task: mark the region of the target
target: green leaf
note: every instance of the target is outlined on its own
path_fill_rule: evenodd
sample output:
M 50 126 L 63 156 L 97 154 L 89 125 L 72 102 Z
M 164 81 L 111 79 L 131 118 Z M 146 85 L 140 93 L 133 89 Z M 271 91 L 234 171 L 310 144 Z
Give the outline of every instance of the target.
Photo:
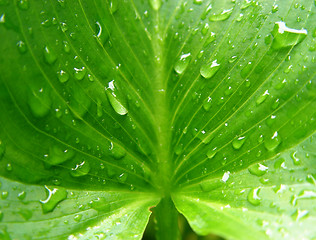
M 183 214 L 195 232 L 201 235 L 212 233 L 231 239 L 249 239 L 255 236 L 259 239 L 315 239 L 316 167 L 315 141 L 316 93 L 316 9 L 314 1 L 191 0 L 187 1 L 163 0 L 94 0 L 90 1 L 72 0 L 33 1 L 29 0 L 0 0 L 0 176 L 0 239 L 141 239 L 153 207 L 158 239 L 178 239 L 177 214 Z

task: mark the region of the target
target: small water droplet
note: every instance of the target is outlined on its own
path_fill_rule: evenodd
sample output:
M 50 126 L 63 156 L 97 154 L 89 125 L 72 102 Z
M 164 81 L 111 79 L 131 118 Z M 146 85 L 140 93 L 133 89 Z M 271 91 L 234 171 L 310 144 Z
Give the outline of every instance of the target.
M 233 11 L 233 8 L 229 9 L 226 9 L 219 13 L 214 13 L 209 16 L 209 20 L 212 21 L 223 21 L 229 18 L 231 15 Z
M 278 147 L 281 142 L 281 138 L 277 131 L 275 131 L 273 135 L 271 135 L 273 136 L 264 140 L 264 144 L 265 148 L 269 151 L 273 151 L 274 150 Z
M 44 57 L 46 61 L 48 64 L 52 64 L 57 60 L 57 56 L 55 52 L 50 47 L 46 46 L 44 48 Z
M 203 2 L 203 0 L 193 0 L 193 3 L 197 5 L 201 5 Z
M 124 158 L 126 154 L 126 150 L 122 147 L 118 145 L 113 143 L 112 141 L 111 144 L 109 151 L 110 149 L 111 154 L 114 158 L 118 160 Z
M 111 14 L 114 14 L 118 9 L 118 1 L 116 0 L 110 0 L 109 3 L 109 7 Z
M 216 155 L 217 151 L 217 147 L 214 148 L 209 150 L 208 149 L 207 156 L 209 159 L 215 158 L 213 157 Z
M 243 145 L 246 139 L 245 136 L 241 136 L 243 137 L 239 137 L 233 140 L 232 143 L 233 148 L 237 150 L 241 148 Z
M 208 79 L 214 76 L 219 69 L 220 68 L 220 64 L 217 63 L 217 60 L 215 60 L 202 66 L 200 70 L 200 74 L 205 78 Z
M 285 22 L 279 21 L 280 22 L 276 22 L 274 28 L 272 32 L 273 38 L 272 48 L 275 49 L 280 49 L 282 48 L 294 46 L 298 44 L 304 40 L 307 35 L 307 31 L 308 30 L 304 29 L 299 30 L 290 28 L 286 26 Z
M 74 220 L 77 222 L 78 222 L 82 219 L 82 215 L 81 214 L 77 214 L 74 216 Z
M 18 193 L 17 198 L 20 200 L 24 200 L 26 196 L 26 192 L 25 191 L 21 191 L 23 192 Z
M 149 0 L 150 5 L 154 10 L 158 11 L 160 8 L 162 4 L 162 1 L 160 0 Z
M 233 56 L 229 59 L 229 63 L 232 63 L 236 61 L 237 60 L 237 56 L 233 55 L 235 56 Z
M 180 155 L 182 153 L 183 149 L 183 144 L 178 144 L 175 149 L 176 150 L 174 150 L 176 155 Z
M 247 199 L 249 203 L 255 206 L 256 206 L 260 205 L 261 201 L 261 198 L 259 196 L 260 188 L 254 188 L 250 190 L 247 196 Z
M 259 176 L 263 176 L 268 170 L 268 167 L 265 166 L 259 163 L 257 163 L 248 168 L 248 171 L 252 174 L 259 177 Z
M 209 109 L 210 109 L 212 101 L 212 98 L 211 97 L 207 97 L 209 98 L 204 102 L 203 107 L 207 112 Z
M 18 41 L 17 44 L 18 51 L 22 54 L 26 52 L 27 50 L 26 44 L 22 41 Z
M 55 145 L 50 147 L 48 157 L 47 163 L 51 165 L 57 165 L 69 160 L 73 158 L 75 154 L 75 151 L 71 149 L 65 149 Z
M 112 80 L 105 89 L 106 94 L 111 105 L 116 112 L 117 113 L 120 115 L 126 115 L 128 112 L 126 105 L 127 106 L 126 96 L 122 93 L 116 84 L 114 80 Z
M 229 178 L 230 174 L 230 172 L 228 171 L 224 173 L 221 180 L 222 182 L 226 183 Z
M 9 194 L 9 192 L 7 191 L 2 191 L 1 194 L 1 199 L 4 200 L 8 198 Z
M 126 182 L 128 176 L 129 175 L 125 173 L 121 173 L 117 178 L 119 182 L 123 183 Z
M 175 63 L 174 69 L 178 74 L 182 74 L 188 66 L 190 62 L 191 58 L 191 54 L 189 53 L 185 54 L 183 54 L 181 55 L 179 60 Z
M 82 68 L 74 68 L 75 71 L 74 74 L 75 79 L 80 80 L 81 80 L 85 77 L 86 73 L 86 71 L 85 67 L 80 67 Z
M 291 157 L 293 161 L 293 164 L 296 165 L 300 165 L 300 161 L 301 162 L 297 155 L 297 151 L 291 153 Z
M 32 112 L 35 117 L 42 117 L 46 116 L 49 112 L 51 107 L 51 99 L 46 89 L 42 88 L 38 89 L 40 90 L 35 90 L 30 92 L 29 96 L 28 101 L 29 106 Z
M 68 29 L 68 27 L 66 23 L 62 22 L 60 24 L 60 28 L 62 32 L 66 32 Z
M 252 69 L 253 67 L 252 62 L 248 62 L 245 67 L 241 70 L 240 74 L 242 78 L 245 78 L 249 73 Z
M 212 4 L 210 3 L 204 11 L 201 16 L 201 20 L 205 20 L 207 16 L 211 10 L 212 8 Z
M 67 53 L 71 52 L 70 51 L 70 46 L 68 42 L 67 41 L 63 41 L 63 50 Z
M 201 30 L 202 35 L 204 35 L 204 37 L 207 33 L 209 29 L 209 24 L 207 23 L 205 23 Z
M 69 79 L 69 74 L 63 70 L 59 70 L 61 71 L 57 72 L 57 75 L 60 82 L 63 83 L 67 82 Z
M 256 101 L 256 104 L 259 105 L 265 101 L 269 95 L 269 91 L 267 89 L 263 94 L 258 97 Z
M 28 0 L 18 0 L 17 3 L 18 7 L 22 10 L 27 10 L 29 8 L 29 4 Z
M 296 221 L 300 221 L 301 219 L 307 217 L 309 213 L 309 211 L 308 210 L 304 210 L 296 209 L 296 211 L 292 214 L 292 218 Z
M 87 161 L 83 161 L 79 163 L 75 165 L 75 167 L 71 169 L 71 173 L 70 171 L 71 176 L 75 177 L 79 177 L 84 176 L 88 174 L 90 170 L 90 166 L 88 162 Z
M 47 191 L 47 198 L 44 200 L 40 200 L 41 206 L 42 204 L 42 209 L 43 213 L 45 213 L 52 212 L 57 205 L 59 203 L 67 198 L 67 192 L 65 189 L 53 188 L 52 189 L 45 185 L 46 186 L 44 186 Z
M 240 9 L 242 10 L 247 8 L 254 3 L 253 2 L 252 0 L 244 0 L 241 2 Z

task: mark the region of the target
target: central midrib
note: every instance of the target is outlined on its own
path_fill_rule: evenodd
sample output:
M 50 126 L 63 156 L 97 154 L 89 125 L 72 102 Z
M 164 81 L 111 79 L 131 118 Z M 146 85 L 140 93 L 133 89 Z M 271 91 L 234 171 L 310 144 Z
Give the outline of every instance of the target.
M 166 92 L 166 69 L 165 62 L 161 61 L 164 59 L 164 44 L 161 27 L 159 23 L 159 11 L 156 11 L 154 23 L 156 29 L 155 33 L 152 37 L 152 44 L 155 56 L 155 61 L 154 63 L 155 69 L 153 81 L 154 98 L 154 102 L 155 132 L 157 136 L 157 144 L 156 148 L 157 164 L 156 169 L 154 169 L 155 174 L 154 178 L 155 184 L 161 193 L 163 197 L 167 197 L 170 195 L 171 187 L 171 182 L 170 182 L 172 171 L 170 150 L 171 138 L 171 129 L 169 115 L 169 107 Z

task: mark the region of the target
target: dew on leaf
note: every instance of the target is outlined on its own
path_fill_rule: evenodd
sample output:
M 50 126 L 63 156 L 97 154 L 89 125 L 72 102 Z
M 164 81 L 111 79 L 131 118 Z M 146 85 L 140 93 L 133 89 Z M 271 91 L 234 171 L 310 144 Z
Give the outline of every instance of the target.
M 237 56 L 233 55 L 235 56 L 232 56 L 229 60 L 228 59 L 229 63 L 233 63 L 237 60 Z
M 162 0 L 149 0 L 150 5 L 154 10 L 158 11 L 160 8 L 162 4 Z
M 209 98 L 204 102 L 203 107 L 207 112 L 210 108 L 212 103 L 212 98 L 211 97 L 207 97 Z
M 214 76 L 217 71 L 219 70 L 220 66 L 221 65 L 217 63 L 217 60 L 215 60 L 211 62 L 203 65 L 200 70 L 200 74 L 205 78 L 208 79 Z
M 241 136 L 243 137 L 239 137 L 233 140 L 232 143 L 233 148 L 237 150 L 241 148 L 243 145 L 246 139 L 245 136 Z
M 242 10 L 248 8 L 252 3 L 253 5 L 253 1 L 251 0 L 244 0 L 241 2 L 240 9 Z
M 74 217 L 74 221 L 79 222 L 81 221 L 82 217 L 82 215 L 80 214 L 76 214 Z
M 254 188 L 250 190 L 247 196 L 247 199 L 249 203 L 255 206 L 256 206 L 260 205 L 261 201 L 261 198 L 259 196 L 260 188 Z
M 40 200 L 41 206 L 42 204 L 42 209 L 43 213 L 45 213 L 52 212 L 57 205 L 59 203 L 67 198 L 67 194 L 68 194 L 66 190 L 62 188 L 50 188 L 46 185 L 44 186 L 47 191 L 47 198 L 44 200 Z
M 294 195 L 291 200 L 291 204 L 294 206 L 298 205 L 297 204 L 297 201 L 303 199 L 316 199 L 316 192 L 311 190 L 305 190 L 301 191 L 298 195 Z
M 253 67 L 252 62 L 248 62 L 245 67 L 241 70 L 240 74 L 242 78 L 245 78 L 249 73 L 252 69 Z
M 301 220 L 303 218 L 307 217 L 309 213 L 309 211 L 308 210 L 304 210 L 296 209 L 296 210 L 292 215 L 293 220 L 295 220 L 297 222 Z
M 185 54 L 183 54 L 181 55 L 179 60 L 175 63 L 174 69 L 178 74 L 182 74 L 186 69 L 188 66 L 191 59 L 191 54 L 189 53 Z
M 263 176 L 268 170 L 268 167 L 265 166 L 259 163 L 257 163 L 248 168 L 248 171 L 252 174 L 259 177 L 259 176 Z
M 272 48 L 277 50 L 282 48 L 295 46 L 296 45 L 303 41 L 307 35 L 307 31 L 308 30 L 304 29 L 299 30 L 290 28 L 286 26 L 285 22 L 279 21 L 280 22 L 276 22 L 273 31 L 271 32 L 273 36 Z
M 221 180 L 222 182 L 226 183 L 229 178 L 230 174 L 230 171 L 228 171 L 224 173 Z
M 216 37 L 216 34 L 213 32 L 211 32 L 207 38 L 204 44 L 204 47 L 206 47 L 206 46 L 214 41 L 215 41 Z
M 9 173 L 10 172 L 13 170 L 12 165 L 11 163 L 7 163 L 6 165 L 6 169 Z
M 296 165 L 300 165 L 300 161 L 301 162 L 297 155 L 297 151 L 295 151 L 291 153 L 291 157 L 293 161 L 293 164 Z
M 111 144 L 109 151 L 110 149 L 111 154 L 114 158 L 118 160 L 124 157 L 125 157 L 126 153 L 126 150 L 122 147 L 118 145 L 113 143 L 112 141 Z
M 209 149 L 207 153 L 207 157 L 210 159 L 214 158 L 215 154 L 216 156 L 217 151 L 217 147 L 216 147 L 212 149 Z
M 62 32 L 66 32 L 68 29 L 68 27 L 66 23 L 62 22 L 60 24 L 60 28 Z
M 203 0 L 193 0 L 193 3 L 196 5 L 201 5 L 203 2 Z
M 74 75 L 75 79 L 80 80 L 81 80 L 85 77 L 86 73 L 86 71 L 85 67 L 80 67 L 82 68 L 74 68 L 74 72 L 75 70 Z
M 121 173 L 117 178 L 118 181 L 122 183 L 125 183 L 127 179 L 128 175 L 129 174 L 123 173 Z
M 120 92 L 115 83 L 114 80 L 112 80 L 105 89 L 106 94 L 111 105 L 115 111 L 117 113 L 120 115 L 125 115 L 129 112 L 128 111 L 126 107 L 127 105 L 126 96 L 122 93 Z
M 69 74 L 63 70 L 59 70 L 61 71 L 57 72 L 57 75 L 60 82 L 63 83 L 67 82 L 69 79 Z
M 16 45 L 17 45 L 18 51 L 22 54 L 26 52 L 27 50 L 27 49 L 26 45 L 24 41 L 18 41 Z
M 204 37 L 207 33 L 209 29 L 209 24 L 207 23 L 205 23 L 201 30 L 202 35 L 204 35 Z
M 18 193 L 17 198 L 20 200 L 24 200 L 26 196 L 26 192 L 25 191 L 21 191 L 23 192 Z
M 4 200 L 8 198 L 9 194 L 9 192 L 7 191 L 2 191 L 1 194 L 1 199 Z
M 84 176 L 88 174 L 90 170 L 90 166 L 88 162 L 87 161 L 83 161 L 79 163 L 73 168 L 72 168 L 70 172 L 71 176 L 75 177 L 79 177 Z
M 201 20 L 205 20 L 207 16 L 211 10 L 212 9 L 212 5 L 210 4 L 209 4 L 202 14 L 201 16 Z
M 212 21 L 223 21 L 229 18 L 231 15 L 233 11 L 233 8 L 229 8 L 231 9 L 226 9 L 219 13 L 214 13 L 209 16 L 209 20 Z
M 48 163 L 51 165 L 57 165 L 69 160 L 73 158 L 75 154 L 75 151 L 71 149 L 65 149 L 55 145 L 54 145 L 50 147 L 49 152 L 48 159 Z
M 49 112 L 51 108 L 51 99 L 46 89 L 42 88 L 38 89 L 40 90 L 35 90 L 30 92 L 28 100 L 28 104 L 32 112 L 35 117 L 42 117 L 46 116 Z
M 67 41 L 63 41 L 63 48 L 64 52 L 69 53 L 70 51 L 70 46 L 68 42 Z
M 269 95 L 269 91 L 267 89 L 265 92 L 256 99 L 256 104 L 259 105 L 265 101 Z
M 45 46 L 44 49 L 44 57 L 46 61 L 48 64 L 52 64 L 57 60 L 57 56 L 53 49 L 52 50 L 49 46 Z
M 277 131 L 275 131 L 273 135 L 271 137 L 264 140 L 264 144 L 265 148 L 269 151 L 273 151 L 274 150 L 278 147 L 281 142 L 281 138 Z
M 180 155 L 182 153 L 183 149 L 183 144 L 178 144 L 175 149 L 176 150 L 174 150 L 176 155 Z
M 23 10 L 27 10 L 29 8 L 29 4 L 28 0 L 18 0 L 17 3 L 17 7 L 18 5 L 19 9 Z

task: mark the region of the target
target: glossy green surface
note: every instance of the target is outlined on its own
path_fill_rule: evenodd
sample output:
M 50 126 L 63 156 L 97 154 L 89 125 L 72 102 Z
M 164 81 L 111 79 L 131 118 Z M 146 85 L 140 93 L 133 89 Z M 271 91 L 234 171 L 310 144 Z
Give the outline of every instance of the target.
M 202 235 L 213 233 L 231 239 L 306 239 L 315 239 L 316 209 L 316 121 L 316 7 L 314 1 L 190 0 L 87 0 L 0 0 L 0 176 L 0 239 L 141 239 L 153 207 L 162 199 L 156 213 L 158 239 L 175 239 L 179 236 L 175 225 L 176 209 L 186 217 L 193 230 Z M 162 222 L 169 217 L 170 222 Z

